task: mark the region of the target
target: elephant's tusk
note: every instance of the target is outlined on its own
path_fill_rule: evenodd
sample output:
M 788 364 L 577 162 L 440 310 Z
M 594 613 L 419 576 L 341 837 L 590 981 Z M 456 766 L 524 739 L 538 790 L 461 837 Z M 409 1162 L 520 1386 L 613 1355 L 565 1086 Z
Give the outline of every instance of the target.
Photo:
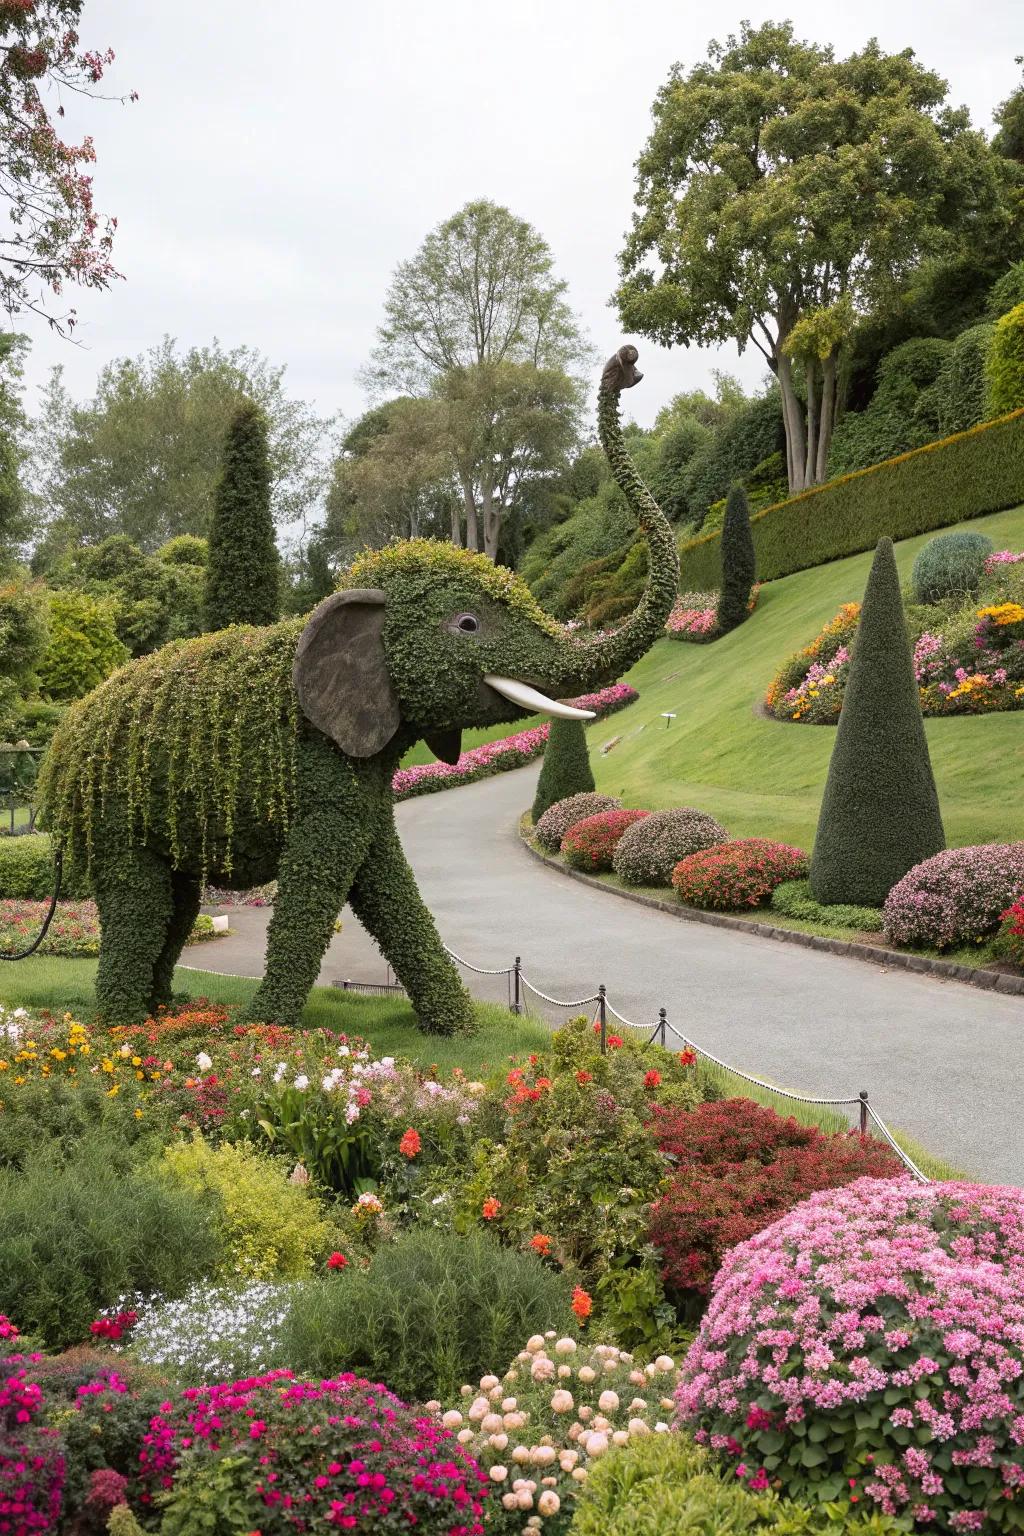
M 595 712 L 550 699 L 536 689 L 519 681 L 487 674 L 483 680 L 490 687 L 513 703 L 534 712 L 545 713 L 558 718 L 580 720 L 588 720 L 596 718 Z

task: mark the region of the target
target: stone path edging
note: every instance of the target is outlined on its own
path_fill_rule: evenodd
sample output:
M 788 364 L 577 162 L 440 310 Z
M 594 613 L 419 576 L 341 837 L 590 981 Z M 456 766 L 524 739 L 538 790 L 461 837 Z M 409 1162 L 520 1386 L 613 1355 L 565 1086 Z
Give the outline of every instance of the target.
M 753 934 L 804 947 L 863 960 L 873 963 L 958 981 L 986 990 L 1024 997 L 1024 978 L 982 968 L 972 968 L 938 958 L 812 934 L 759 921 L 755 922 L 723 913 L 704 911 L 613 886 L 564 864 L 561 860 L 538 849 L 530 838 L 520 829 L 520 844 L 538 861 L 571 879 L 638 904 L 665 912 L 678 919 Z

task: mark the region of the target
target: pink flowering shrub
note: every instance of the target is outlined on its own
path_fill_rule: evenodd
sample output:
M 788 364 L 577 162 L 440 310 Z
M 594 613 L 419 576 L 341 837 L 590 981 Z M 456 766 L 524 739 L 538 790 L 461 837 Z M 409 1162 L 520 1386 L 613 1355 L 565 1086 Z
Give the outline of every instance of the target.
M 488 1479 L 447 1430 L 428 1417 L 418 1415 L 385 1388 L 348 1374 L 317 1382 L 299 1380 L 282 1370 L 244 1380 L 185 1390 L 176 1401 L 165 1401 L 152 1419 L 139 1456 L 143 1504 L 153 1504 L 161 1491 L 169 1494 L 169 1509 L 180 1519 L 208 1487 L 222 1497 L 225 1467 L 232 1466 L 233 1510 L 266 1536 L 285 1536 L 314 1529 L 383 1533 L 406 1532 L 413 1527 L 428 1536 L 481 1536 Z
M 990 553 L 985 559 L 984 570 L 986 575 L 993 575 L 998 574 L 1001 568 L 1010 565 L 1024 563 L 1024 552 L 1016 552 L 1007 550 Z
M 439 761 L 396 770 L 392 780 L 393 797 L 397 801 L 467 783 L 525 764 L 542 754 L 549 731 L 549 723 L 540 725 L 462 752 L 457 764 L 451 765 Z M 569 701 L 578 707 L 593 710 L 600 718 L 625 707 L 638 697 L 638 692 L 627 684 L 619 683 Z
M 65 1465 L 58 1434 L 43 1422 L 44 1396 L 40 1385 L 32 1379 L 31 1358 L 16 1354 L 0 1359 L 0 1532 L 19 1536 L 56 1531 L 62 1503 Z
M 1024 841 L 1010 844 L 991 844 L 946 850 L 913 867 L 891 890 L 883 908 L 883 929 L 888 941 L 902 945 L 924 945 L 942 949 L 960 944 L 976 942 L 997 931 L 1002 913 L 1024 893 Z
M 622 804 L 617 798 L 593 792 L 581 792 L 556 802 L 546 810 L 535 825 L 534 834 L 541 846 L 549 852 L 556 852 L 560 849 L 563 838 L 573 825 L 600 812 L 619 809 Z
M 600 812 L 572 825 L 561 840 L 561 852 L 565 860 L 571 867 L 588 872 L 610 871 L 612 867 L 613 859 L 619 841 L 628 828 L 651 814 L 644 809 L 614 809 Z
M 728 1252 L 713 1285 L 710 1306 L 684 1364 L 677 1400 L 679 1420 L 746 1479 L 779 1479 L 783 1494 L 811 1501 L 848 1499 L 855 1509 L 872 1503 L 884 1514 L 911 1517 L 919 1528 L 949 1531 L 1020 1531 L 1024 1525 L 1024 1190 L 950 1182 L 932 1184 L 863 1178 L 847 1187 L 815 1194 L 766 1229 Z
M 674 867 L 671 884 L 682 902 L 701 909 L 738 910 L 759 906 L 769 899 L 777 885 L 805 877 L 808 870 L 807 856 L 802 850 L 770 839 L 752 838 L 724 842 L 685 857 Z

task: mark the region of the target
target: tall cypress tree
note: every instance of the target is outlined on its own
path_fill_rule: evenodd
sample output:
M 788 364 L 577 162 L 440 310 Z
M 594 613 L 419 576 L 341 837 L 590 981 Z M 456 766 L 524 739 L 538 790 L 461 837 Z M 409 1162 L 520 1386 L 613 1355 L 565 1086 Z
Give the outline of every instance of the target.
M 819 820 L 810 871 L 811 890 L 818 902 L 881 906 L 893 885 L 916 864 L 945 848 L 945 838 L 927 744 L 891 539 L 879 540 L 867 585 Z
M 756 574 L 756 556 L 751 527 L 747 494 L 741 485 L 733 484 L 728 491 L 720 544 L 721 566 L 721 585 L 717 613 L 717 626 L 722 633 L 736 627 L 748 617 L 748 606 Z
M 590 765 L 584 725 L 583 721 L 554 718 L 551 723 L 531 815 L 535 824 L 551 805 L 569 796 L 595 790 L 595 782 Z
M 205 617 L 207 629 L 222 629 L 233 623 L 262 625 L 274 622 L 279 616 L 279 562 L 270 507 L 270 482 L 266 419 L 251 400 L 241 403 L 228 428 L 209 532 L 209 550 L 206 581 Z

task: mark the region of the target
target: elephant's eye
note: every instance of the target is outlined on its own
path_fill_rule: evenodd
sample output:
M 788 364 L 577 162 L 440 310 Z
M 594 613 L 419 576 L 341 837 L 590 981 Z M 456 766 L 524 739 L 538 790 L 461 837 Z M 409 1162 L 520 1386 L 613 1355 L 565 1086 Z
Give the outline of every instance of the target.
M 479 619 L 474 615 L 470 613 L 464 613 L 457 616 L 455 623 L 455 627 L 460 631 L 466 633 L 475 633 L 479 631 L 480 625 Z

